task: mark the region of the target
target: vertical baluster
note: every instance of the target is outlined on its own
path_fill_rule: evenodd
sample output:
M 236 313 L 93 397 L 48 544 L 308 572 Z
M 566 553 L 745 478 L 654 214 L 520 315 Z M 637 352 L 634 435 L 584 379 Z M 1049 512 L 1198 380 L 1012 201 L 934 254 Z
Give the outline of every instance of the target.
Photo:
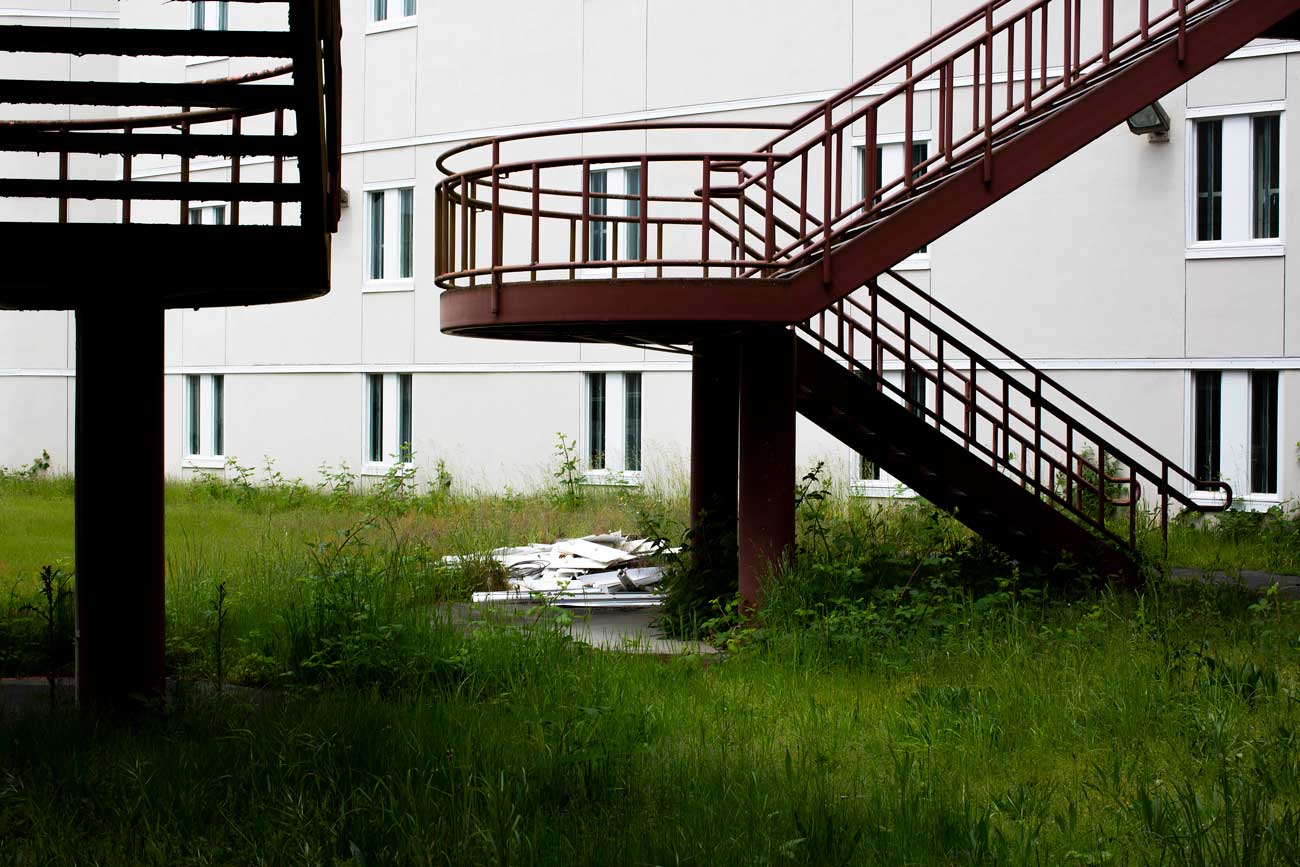
M 468 230 L 469 271 L 476 270 L 477 254 L 477 227 L 479 211 L 477 193 L 478 181 L 471 181 L 469 188 L 469 196 L 470 206 L 468 212 L 469 219 Z M 470 286 L 476 285 L 476 276 L 470 276 Z
M 1034 482 L 1036 496 L 1042 491 L 1041 474 L 1042 432 L 1042 377 L 1040 372 L 1035 370 L 1034 414 Z
M 1040 53 L 1040 89 L 1046 91 L 1048 84 L 1048 68 L 1049 26 L 1050 3 L 1045 3 L 1041 9 L 1040 34 L 1040 43 L 1039 47 Z
M 880 350 L 879 339 L 878 314 L 878 280 L 874 278 L 868 283 L 870 295 L 870 335 L 871 369 L 875 376 L 877 392 L 881 391 L 883 387 L 883 357 Z
M 968 361 L 968 378 L 966 390 L 965 440 L 968 450 L 975 437 L 976 431 L 976 405 L 978 397 L 977 386 L 977 371 L 975 358 L 972 351 Z
M 1063 5 L 1063 86 L 1068 90 L 1072 80 L 1071 70 L 1072 46 L 1072 40 L 1073 0 L 1064 0 Z
M 766 177 L 765 186 L 766 190 L 765 243 L 765 259 L 768 265 L 773 265 L 776 253 L 775 216 L 774 212 L 775 206 L 774 194 L 775 180 L 775 160 L 773 155 L 769 153 L 766 164 Z
M 1006 28 L 1007 42 L 1006 101 L 1006 111 L 1011 112 L 1014 102 L 1014 76 L 1015 20 L 1009 21 Z
M 955 132 L 954 126 L 955 122 L 955 100 L 956 96 L 955 77 L 955 62 L 951 61 L 945 65 L 947 76 L 947 88 L 948 94 L 946 102 L 946 134 L 943 144 L 946 161 L 951 162 L 953 155 Z
M 990 184 L 992 179 L 992 153 L 994 122 L 993 111 L 993 94 L 994 90 L 993 73 L 993 58 L 994 38 L 992 5 L 986 7 L 986 49 L 984 53 L 985 69 L 984 97 L 985 101 L 985 116 L 984 120 L 985 144 L 983 171 L 984 184 Z
M 972 72 L 972 85 L 971 89 L 972 99 L 972 119 L 971 132 L 976 133 L 980 128 L 980 82 L 981 66 L 980 61 L 981 43 L 976 43 L 972 50 L 973 57 Z
M 913 366 L 911 361 L 912 337 L 912 318 L 910 310 L 904 308 L 903 339 L 903 385 L 905 404 L 910 412 L 914 410 L 912 381 L 913 377 Z
M 232 155 L 231 180 L 234 190 L 230 206 L 231 225 L 239 225 L 240 219 L 240 203 L 238 186 L 240 182 L 241 170 L 240 146 L 239 144 L 242 131 L 242 116 L 236 112 L 232 119 Z
M 1140 31 L 1141 40 L 1144 42 L 1149 39 L 1150 25 L 1150 11 L 1149 6 L 1150 0 L 1140 0 L 1139 5 Z
M 1033 58 L 1033 11 L 1031 8 L 1024 17 L 1024 60 L 1023 83 L 1023 108 L 1026 113 L 1032 110 L 1033 96 L 1033 81 L 1034 77 L 1032 68 Z
M 123 154 L 123 180 L 129 183 L 132 179 L 132 154 L 128 152 Z M 124 195 L 122 206 L 122 222 L 128 225 L 131 221 L 131 200 L 128 195 Z M 129 143 L 132 130 L 130 125 L 123 125 L 123 135 Z
M 641 158 L 640 171 L 639 198 L 639 230 L 638 234 L 639 260 L 643 263 L 647 262 L 648 240 L 648 188 L 649 184 L 648 169 L 648 156 L 643 154 Z
M 834 183 L 835 213 L 836 219 L 843 214 L 842 199 L 844 173 L 843 168 L 843 155 L 844 151 L 843 142 L 843 132 L 842 128 L 835 133 L 835 162 Z
M 569 260 L 570 264 L 569 275 L 569 279 L 572 280 L 576 278 L 576 269 L 573 264 L 576 262 L 577 248 L 577 228 L 578 222 L 576 218 L 571 217 L 569 220 L 570 236 L 569 251 Z
M 537 269 L 540 259 L 540 167 L 535 161 L 531 167 L 531 177 L 532 181 L 531 198 L 530 230 L 531 250 L 530 262 L 533 267 L 531 271 L 531 280 L 537 280 Z
M 1004 373 L 1002 377 L 1002 398 L 1003 456 L 1004 462 L 1010 463 L 1010 381 L 1008 375 Z
M 878 146 L 877 117 L 876 111 L 873 107 L 867 113 L 864 119 L 865 127 L 863 158 L 863 168 L 864 182 L 863 186 L 864 200 L 864 210 L 869 212 L 874 204 L 881 180 L 877 175 L 878 162 L 876 157 Z
M 1073 63 L 1074 77 L 1075 81 L 1082 75 L 1082 22 L 1083 18 L 1082 5 L 1082 0 L 1074 0 Z
M 1075 486 L 1074 482 L 1076 461 L 1074 454 L 1074 447 L 1073 443 L 1074 435 L 1073 425 L 1067 421 L 1066 432 L 1066 454 L 1065 458 L 1066 470 L 1065 500 L 1072 511 L 1078 511 L 1075 501 Z
M 1105 511 L 1108 504 L 1107 479 L 1105 467 L 1106 463 L 1105 445 L 1099 441 L 1097 457 L 1098 462 L 1097 469 L 1097 520 L 1100 527 L 1105 528 Z
M 189 225 L 189 212 L 188 185 L 190 177 L 190 158 L 186 149 L 182 148 L 181 166 L 180 177 L 184 197 L 180 202 L 179 223 L 183 225 Z M 191 126 L 188 120 L 182 120 L 180 131 L 182 142 L 187 144 Z M 181 106 L 182 115 L 186 115 L 190 112 L 189 106 Z
M 1186 58 L 1187 9 L 1187 4 L 1186 0 L 1177 0 L 1178 16 L 1178 62 L 1183 63 Z
M 664 225 L 663 221 L 656 224 L 657 232 L 656 259 L 660 262 L 656 270 L 656 277 L 663 277 L 663 267 L 662 263 L 663 257 L 663 245 Z
M 1102 8 L 1103 14 L 1102 59 L 1104 63 L 1109 64 L 1114 41 L 1114 0 L 1103 0 Z
M 1160 517 L 1162 541 L 1162 555 L 1167 559 L 1168 555 L 1168 522 L 1169 500 L 1169 463 L 1162 460 L 1161 481 L 1161 512 Z
M 581 208 L 581 262 L 584 266 L 590 262 L 590 181 L 591 170 L 590 160 L 582 160 L 580 204 Z M 707 171 L 706 169 L 704 198 L 705 204 L 705 218 L 707 221 Z
M 277 145 L 284 134 L 284 109 L 276 109 L 274 117 L 274 134 L 277 140 Z M 273 162 L 273 182 L 279 184 L 283 182 L 284 160 L 282 156 L 277 154 Z M 278 226 L 282 224 L 282 202 L 276 201 L 273 205 L 273 225 Z M 448 251 L 448 258 L 454 259 L 454 248 Z M 451 237 L 454 237 L 454 225 L 451 230 Z
M 704 272 L 703 276 L 708 277 L 709 244 L 708 227 L 710 219 L 710 196 L 711 160 L 707 156 L 702 159 L 702 195 L 701 246 L 701 261 L 703 265 Z
M 807 237 L 808 180 L 808 150 L 803 150 L 800 161 L 800 175 L 799 226 L 800 240 L 804 241 Z
M 492 161 L 491 180 L 492 184 L 491 199 L 490 245 L 492 273 L 491 277 L 492 297 L 491 311 L 494 316 L 498 314 L 501 277 L 502 253 L 503 248 L 501 235 L 503 228 L 500 206 L 500 143 L 494 139 L 492 147 Z
M 941 335 L 936 342 L 937 367 L 936 372 L 936 410 L 934 424 L 936 430 L 941 430 L 944 414 L 944 404 L 946 396 L 944 390 L 945 342 Z
M 905 104 L 904 135 L 904 172 L 903 179 L 905 188 L 910 190 L 913 186 L 913 173 L 914 168 L 913 149 L 914 106 L 915 94 L 912 63 L 909 59 L 906 68 L 907 81 L 904 94 Z
M 62 141 L 59 154 L 59 170 L 60 190 L 65 189 L 69 176 L 69 153 L 68 148 L 71 144 L 68 138 L 69 132 L 65 129 L 60 137 Z M 59 197 L 58 212 L 58 222 L 65 225 L 68 221 L 68 198 L 65 194 Z
M 1128 515 L 1129 543 L 1131 547 L 1136 546 L 1136 515 L 1140 494 L 1140 487 L 1133 467 L 1129 467 L 1129 500 Z
M 617 263 L 623 258 L 620 254 L 619 238 L 620 228 L 622 221 L 618 219 L 611 221 L 612 233 L 612 246 L 610 258 L 612 264 L 611 276 L 616 279 L 618 275 L 618 267 Z
M 948 96 L 947 85 L 947 77 L 948 67 L 946 63 L 939 71 L 938 95 L 939 99 L 938 114 L 938 147 L 941 153 L 946 154 L 947 150 L 945 143 L 947 139 L 946 129 L 947 123 L 947 100 Z
M 823 146 L 824 155 L 823 188 L 823 224 L 822 229 L 823 239 L 822 266 L 823 286 L 829 288 L 831 284 L 831 234 L 832 220 L 831 211 L 832 119 L 832 109 L 828 103 L 824 111 L 824 123 Z

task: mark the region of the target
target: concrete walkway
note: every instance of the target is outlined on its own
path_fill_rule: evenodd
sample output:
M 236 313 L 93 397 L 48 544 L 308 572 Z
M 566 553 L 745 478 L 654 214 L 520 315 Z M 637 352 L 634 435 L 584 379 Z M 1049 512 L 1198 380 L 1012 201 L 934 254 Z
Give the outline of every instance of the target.
M 1278 584 L 1280 598 L 1292 600 L 1300 600 L 1300 576 L 1281 575 L 1263 571 L 1251 570 L 1242 570 L 1232 573 L 1185 568 L 1174 568 L 1171 575 L 1177 579 L 1235 584 L 1239 581 L 1251 591 L 1263 592 L 1274 583 Z

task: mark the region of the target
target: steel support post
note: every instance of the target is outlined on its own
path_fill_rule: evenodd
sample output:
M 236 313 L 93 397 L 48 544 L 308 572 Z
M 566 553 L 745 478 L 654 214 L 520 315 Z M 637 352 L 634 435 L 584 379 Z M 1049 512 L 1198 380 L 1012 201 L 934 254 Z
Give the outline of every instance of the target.
M 730 586 L 735 586 L 738 457 L 737 434 L 738 429 L 740 344 L 735 337 L 723 337 L 695 341 L 692 353 L 690 516 L 692 523 L 692 563 L 701 573 L 722 575 Z
M 761 599 L 762 585 L 784 558 L 792 557 L 795 544 L 795 335 L 786 328 L 763 328 L 747 332 L 742 339 L 740 382 L 739 449 L 739 589 L 745 604 L 753 606 Z
M 78 308 L 76 318 L 75 444 L 76 650 L 77 695 L 81 707 L 117 713 L 138 713 L 162 697 L 164 684 L 163 343 L 163 311 L 160 305 L 125 301 L 116 293 L 111 305 Z

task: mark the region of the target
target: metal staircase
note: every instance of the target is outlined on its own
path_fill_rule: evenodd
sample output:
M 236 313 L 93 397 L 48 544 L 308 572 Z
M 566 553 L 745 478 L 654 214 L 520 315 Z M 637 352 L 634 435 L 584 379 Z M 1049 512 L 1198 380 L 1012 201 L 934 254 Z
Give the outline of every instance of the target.
M 1064 549 L 1099 561 L 1107 571 L 1128 572 L 1144 511 L 1166 528 L 1172 506 L 1214 512 L 1232 502 L 1227 484 L 1196 479 L 947 309 L 891 274 L 895 293 L 877 279 L 900 262 L 1259 36 L 1299 36 L 1300 0 L 991 0 L 789 123 L 643 123 L 525 133 L 473 142 L 442 155 L 435 254 L 444 332 L 520 339 L 577 339 L 654 346 L 705 346 L 774 326 L 797 326 L 803 339 L 791 358 L 802 412 L 980 531 L 1033 558 Z M 891 365 L 927 383 L 932 405 L 908 409 L 885 374 Z M 871 157 L 883 142 L 902 146 L 901 168 L 885 177 Z M 726 136 L 729 150 L 682 151 L 674 143 Z M 621 171 L 628 180 L 611 192 L 604 180 Z M 943 328 L 920 311 L 942 309 Z M 741 382 L 741 452 L 747 426 Z M 741 500 L 745 499 L 746 460 L 741 454 Z

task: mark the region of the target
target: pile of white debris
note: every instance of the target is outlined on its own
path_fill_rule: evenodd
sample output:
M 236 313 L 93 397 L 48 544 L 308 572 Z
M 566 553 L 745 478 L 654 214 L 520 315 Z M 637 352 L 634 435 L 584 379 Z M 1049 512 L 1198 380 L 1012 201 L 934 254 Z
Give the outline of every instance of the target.
M 508 590 L 474 593 L 473 602 L 529 602 L 576 608 L 627 607 L 653 607 L 660 605 L 660 596 L 651 589 L 662 580 L 663 567 L 648 565 L 649 557 L 664 553 L 676 553 L 677 549 L 666 549 L 651 540 L 630 538 L 619 532 L 556 541 L 552 544 L 533 544 L 519 547 L 499 548 L 485 553 L 506 567 Z M 443 559 L 450 564 L 458 563 L 462 557 L 453 555 Z

